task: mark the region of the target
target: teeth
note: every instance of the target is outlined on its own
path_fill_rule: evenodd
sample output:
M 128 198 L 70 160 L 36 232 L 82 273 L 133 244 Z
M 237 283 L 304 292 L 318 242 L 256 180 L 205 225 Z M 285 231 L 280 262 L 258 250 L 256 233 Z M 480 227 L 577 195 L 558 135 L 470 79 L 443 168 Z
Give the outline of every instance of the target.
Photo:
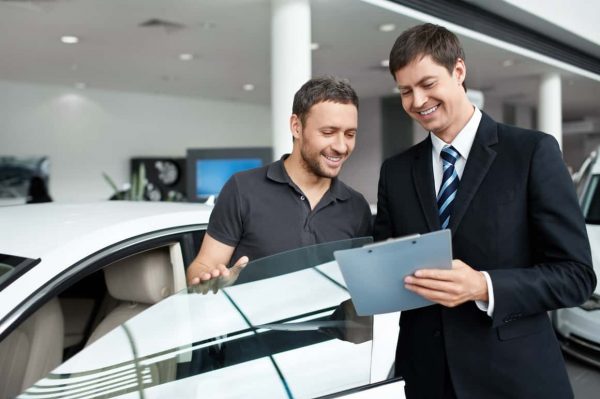
M 438 106 L 435 106 L 427 110 L 419 112 L 419 114 L 424 115 L 428 115 L 430 114 L 436 110 L 437 110 Z
M 329 160 L 334 162 L 338 162 L 337 161 L 341 160 L 341 157 L 336 157 L 324 156 Z

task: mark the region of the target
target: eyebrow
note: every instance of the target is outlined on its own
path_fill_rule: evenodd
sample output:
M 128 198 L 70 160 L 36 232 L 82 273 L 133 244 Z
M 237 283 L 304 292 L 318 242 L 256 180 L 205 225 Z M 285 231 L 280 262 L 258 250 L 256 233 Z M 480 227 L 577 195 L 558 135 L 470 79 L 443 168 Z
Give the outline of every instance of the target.
M 419 85 L 423 83 L 423 82 L 427 80 L 436 78 L 436 76 L 430 75 L 431 76 L 426 76 L 421 79 L 417 82 L 417 85 Z M 409 87 L 407 86 L 398 86 L 399 89 L 403 89 Z
M 321 130 L 325 130 L 329 129 L 334 130 L 345 130 L 343 131 L 352 130 L 356 130 L 359 128 L 357 127 L 353 127 L 346 129 L 345 129 L 341 126 L 329 125 L 331 126 L 325 126 L 318 128 Z

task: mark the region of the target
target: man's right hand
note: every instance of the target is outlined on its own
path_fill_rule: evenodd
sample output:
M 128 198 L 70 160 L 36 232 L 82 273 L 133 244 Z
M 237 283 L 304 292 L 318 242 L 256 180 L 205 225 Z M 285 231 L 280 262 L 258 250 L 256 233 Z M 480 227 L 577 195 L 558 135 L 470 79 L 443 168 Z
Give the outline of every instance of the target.
M 229 270 L 224 264 L 220 264 L 211 267 L 210 265 L 202 264 L 196 275 L 189 280 L 189 284 L 193 291 L 197 293 L 207 294 L 210 290 L 214 293 L 218 292 L 219 289 L 232 285 L 237 279 L 240 273 L 249 261 L 248 256 L 241 256 Z

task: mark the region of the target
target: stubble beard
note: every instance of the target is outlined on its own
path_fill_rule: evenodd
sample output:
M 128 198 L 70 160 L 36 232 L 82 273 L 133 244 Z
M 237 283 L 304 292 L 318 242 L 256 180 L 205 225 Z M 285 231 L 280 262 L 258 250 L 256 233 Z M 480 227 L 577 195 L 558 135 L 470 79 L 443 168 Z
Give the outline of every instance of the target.
M 337 173 L 327 173 L 323 168 L 320 162 L 321 153 L 317 153 L 315 157 L 303 148 L 301 148 L 301 156 L 305 170 L 314 175 L 321 178 L 327 178 L 331 179 L 337 176 Z

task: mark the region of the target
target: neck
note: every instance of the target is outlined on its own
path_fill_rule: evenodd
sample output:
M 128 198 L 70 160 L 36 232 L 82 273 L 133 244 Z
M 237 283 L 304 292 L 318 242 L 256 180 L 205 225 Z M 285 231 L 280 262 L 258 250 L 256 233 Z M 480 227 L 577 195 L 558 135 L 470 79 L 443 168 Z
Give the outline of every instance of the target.
M 465 96 L 465 100 L 461 107 L 461 112 L 459 112 L 459 117 L 448 128 L 438 132 L 433 132 L 436 136 L 448 144 L 452 143 L 458 134 L 462 131 L 473 115 L 475 110 L 474 106 L 471 104 Z
M 297 151 L 293 151 L 291 155 L 286 159 L 284 161 L 284 167 L 290 178 L 306 195 L 310 195 L 312 193 L 324 192 L 328 190 L 331 185 L 332 178 L 322 177 L 313 173 Z

